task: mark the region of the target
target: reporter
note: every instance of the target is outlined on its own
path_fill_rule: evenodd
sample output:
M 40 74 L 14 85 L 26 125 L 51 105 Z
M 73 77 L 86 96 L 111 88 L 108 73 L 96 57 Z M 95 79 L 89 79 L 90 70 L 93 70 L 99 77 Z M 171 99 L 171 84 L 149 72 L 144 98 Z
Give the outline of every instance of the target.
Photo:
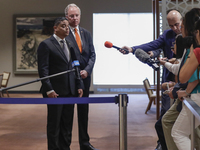
M 189 80 L 192 75 L 193 74 L 200 63 L 200 46 L 199 48 L 200 42 L 200 20 L 199 17 L 196 23 L 195 30 L 195 36 L 198 47 L 196 47 L 193 51 L 193 47 L 191 47 L 190 59 L 187 59 L 186 63 L 185 64 L 181 70 L 180 73 L 180 77 L 179 77 L 181 82 L 184 82 Z
M 183 84 L 178 81 L 178 83 L 173 87 L 175 88 L 170 88 L 173 90 L 169 92 L 169 93 L 170 98 L 176 98 L 175 102 L 165 114 L 162 119 L 162 124 L 165 137 L 168 150 L 178 150 L 178 149 L 171 135 L 171 131 L 174 124 L 179 115 L 179 111 L 180 112 L 182 108 L 182 104 L 180 100 L 181 99 L 178 99 L 177 91 L 181 89 L 179 88 L 186 89 L 184 88 L 191 89 L 191 85 L 194 85 L 195 83 L 196 82 L 189 83 L 187 87 L 187 83 L 183 83 Z M 186 34 L 185 35 L 185 30 L 187 31 L 189 30 L 186 26 L 186 30 L 184 27 L 183 23 L 181 26 L 181 27 L 183 38 L 179 36 L 179 39 L 176 39 L 176 44 L 178 51 L 178 59 L 183 53 L 183 56 L 187 58 L 188 53 L 189 55 L 190 49 L 187 48 L 191 46 L 191 40 L 192 42 L 190 35 L 191 37 L 192 33 L 186 32 Z M 199 138 L 199 129 L 198 127 L 195 131 L 195 146 L 196 150 L 198 150 L 200 149 Z M 192 29 L 196 28 L 194 26 L 194 21 L 192 22 L 191 20 L 191 25 L 193 25 L 193 26 L 190 26 L 190 30 L 192 27 Z M 182 61 L 180 67 L 183 65 L 186 59 L 182 57 Z M 187 49 L 187 53 L 186 50 L 186 49 L 182 52 L 186 45 Z M 183 21 L 184 23 L 184 18 Z
M 139 48 L 147 52 L 150 51 L 154 51 L 160 48 L 162 48 L 163 49 L 164 57 L 166 57 L 169 59 L 173 58 L 174 56 L 173 52 L 171 50 L 172 42 L 174 42 L 176 35 L 181 33 L 181 28 L 180 28 L 182 20 L 182 17 L 178 10 L 169 10 L 167 13 L 167 20 L 169 25 L 171 29 L 167 30 L 164 31 L 162 35 L 160 35 L 158 39 L 155 40 L 148 43 L 137 46 L 130 47 L 126 46 L 122 47 L 122 49 L 126 49 L 129 50 L 129 53 L 133 53 L 134 54 L 137 48 L 138 49 Z M 168 95 L 162 94 L 162 100 L 161 113 L 160 117 L 156 123 L 155 126 L 156 131 L 159 139 L 158 143 L 160 143 L 162 147 L 162 150 L 167 150 L 167 146 L 166 145 L 161 121 L 162 117 L 165 113 L 170 107 L 170 99 Z M 162 79 L 162 83 L 172 81 L 174 80 L 174 75 L 168 71 L 164 66 L 163 68 Z M 124 54 L 125 52 L 122 50 L 119 51 Z
M 178 75 L 179 67 L 180 67 L 180 63 L 182 60 L 182 58 L 180 57 L 176 58 L 173 58 L 167 61 L 166 62 L 166 58 L 159 58 L 160 64 L 163 65 L 171 72 L 175 75 Z M 182 35 L 180 34 L 178 35 L 177 35 L 175 40 L 174 45 L 172 48 L 173 53 L 176 55 L 177 53 L 176 54 L 177 50 L 177 43 L 180 44 L 179 41 L 180 41 L 178 37 L 181 37 L 182 39 Z
M 168 94 L 172 101 L 173 99 L 174 101 L 174 102 L 172 106 L 170 108 L 164 115 L 162 119 L 162 125 L 166 142 L 166 143 L 168 150 L 178 150 L 178 149 L 172 138 L 171 133 L 172 128 L 180 112 L 182 104 L 180 100 L 179 100 L 177 95 L 173 94 L 177 92 L 173 92 L 176 91 L 181 88 L 184 88 L 188 85 L 186 84 L 178 84 L 180 83 L 178 80 L 177 82 L 172 88 L 172 85 L 169 89 L 169 90 Z M 184 59 L 184 58 L 179 58 L 179 60 L 183 60 L 178 64 L 174 64 L 170 65 L 173 66 L 173 70 L 171 70 L 174 74 L 178 76 L 179 68 L 180 67 L 183 65 Z M 174 51 L 175 55 L 177 51 L 177 47 L 179 48 L 180 47 L 181 41 L 176 38 L 176 39 L 174 47 Z M 184 32 L 184 28 L 183 21 L 181 25 L 181 29 L 182 35 L 186 36 L 185 35 Z M 183 57 L 184 57 L 185 53 L 184 51 Z M 182 51 L 184 50 L 182 49 L 180 50 Z M 179 50 L 181 49 L 178 49 Z
M 172 129 L 172 136 L 176 145 L 178 149 L 183 150 L 189 150 L 191 147 L 191 142 L 189 138 L 190 133 L 191 135 L 190 126 L 190 112 L 186 106 L 184 105 Z M 194 68 L 195 67 L 192 67 L 190 63 L 192 54 L 193 54 L 193 48 L 196 44 L 196 42 L 194 42 L 193 46 L 192 45 L 190 49 L 190 52 L 186 61 L 184 65 L 181 69 L 179 77 L 181 83 L 187 82 L 188 81 L 189 82 L 187 88 L 184 92 L 186 93 L 184 94 L 190 95 L 190 91 L 192 92 L 191 97 L 191 99 L 199 105 L 200 105 L 200 94 L 198 94 L 198 92 L 200 89 L 200 85 L 197 85 L 196 87 L 198 76 L 197 78 L 197 73 L 192 72 L 192 68 L 191 70 L 190 67 Z M 198 18 L 199 20 L 200 14 L 200 9 L 198 8 L 194 8 L 190 10 L 190 11 L 186 13 L 185 18 L 185 24 L 184 22 L 185 32 L 188 34 L 193 35 L 195 30 L 196 30 L 197 26 L 195 28 L 193 27 L 195 23 L 196 18 Z M 183 91 L 178 91 L 179 99 L 181 95 L 182 93 L 183 95 Z M 196 122 L 195 126 L 196 128 L 199 124 L 200 126 L 200 122 Z M 189 74 L 192 76 L 187 75 L 186 79 L 185 77 L 183 77 L 187 74 Z M 196 40 L 198 40 L 197 37 Z M 197 68 L 193 69 L 195 70 Z M 183 75 L 184 72 L 184 76 Z

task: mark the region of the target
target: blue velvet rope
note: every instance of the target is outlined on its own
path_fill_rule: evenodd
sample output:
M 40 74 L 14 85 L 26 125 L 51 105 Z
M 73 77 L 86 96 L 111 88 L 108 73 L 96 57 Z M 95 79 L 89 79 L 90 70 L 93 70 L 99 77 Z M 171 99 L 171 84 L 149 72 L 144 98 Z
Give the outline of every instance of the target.
M 77 98 L 0 98 L 0 104 L 79 104 L 96 103 L 118 103 L 118 97 L 86 97 L 79 98 L 75 97 Z

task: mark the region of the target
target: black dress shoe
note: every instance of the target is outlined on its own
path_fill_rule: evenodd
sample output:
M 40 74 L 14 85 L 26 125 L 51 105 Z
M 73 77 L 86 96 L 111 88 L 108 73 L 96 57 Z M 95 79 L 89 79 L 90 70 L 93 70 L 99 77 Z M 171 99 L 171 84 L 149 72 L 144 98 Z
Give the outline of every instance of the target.
M 80 149 L 81 150 L 99 150 L 95 148 L 90 144 L 86 145 L 82 145 Z
M 162 147 L 160 143 L 159 142 L 155 150 L 162 150 Z

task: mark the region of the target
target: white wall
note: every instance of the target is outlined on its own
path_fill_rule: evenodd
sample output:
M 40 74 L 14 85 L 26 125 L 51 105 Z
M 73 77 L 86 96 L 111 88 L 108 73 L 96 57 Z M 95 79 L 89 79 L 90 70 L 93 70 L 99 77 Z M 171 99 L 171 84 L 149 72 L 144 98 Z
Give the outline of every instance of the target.
M 59 14 L 64 13 L 64 7 L 70 3 L 75 3 L 81 8 L 82 12 L 81 26 L 87 29 L 92 33 L 92 21 L 93 13 L 103 13 L 101 12 L 110 13 L 145 12 L 151 12 L 152 8 L 152 2 L 149 0 L 98 0 L 100 1 L 94 0 L 55 0 L 0 0 L 0 8 L 1 12 L 0 19 L 0 35 L 1 33 L 0 40 L 0 73 L 7 71 L 11 72 L 10 80 L 8 86 L 11 86 L 22 83 L 37 79 L 39 75 L 15 75 L 13 72 L 13 14 Z M 13 89 L 13 91 L 38 91 L 40 87 L 40 82 L 20 87 Z M 145 20 L 141 20 L 140 24 L 145 22 Z M 109 27 L 113 25 L 108 24 Z M 91 91 L 93 87 L 91 84 Z M 106 23 L 105 21 L 101 23 Z M 120 22 L 120 17 L 119 20 Z

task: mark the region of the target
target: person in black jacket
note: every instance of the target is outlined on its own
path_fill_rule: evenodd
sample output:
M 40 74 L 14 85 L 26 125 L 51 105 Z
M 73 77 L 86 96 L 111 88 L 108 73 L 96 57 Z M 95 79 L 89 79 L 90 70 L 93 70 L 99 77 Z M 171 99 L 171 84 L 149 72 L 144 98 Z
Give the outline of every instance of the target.
M 38 70 L 40 78 L 48 76 L 54 74 L 72 69 L 72 62 L 70 52 L 74 50 L 70 42 L 64 38 L 69 34 L 69 22 L 65 17 L 61 17 L 56 19 L 54 26 L 54 34 L 49 38 L 41 42 L 38 48 L 37 54 L 38 58 Z M 48 150 L 70 150 L 71 138 L 72 127 L 73 121 L 73 116 L 74 110 L 73 112 L 74 104 L 62 104 L 56 105 L 47 105 L 48 114 L 47 119 L 47 132 L 48 146 Z M 43 97 L 47 98 L 68 97 L 82 97 L 84 85 L 82 84 L 81 80 L 77 80 L 75 72 L 68 73 L 51 78 L 42 80 L 42 85 L 41 89 Z

